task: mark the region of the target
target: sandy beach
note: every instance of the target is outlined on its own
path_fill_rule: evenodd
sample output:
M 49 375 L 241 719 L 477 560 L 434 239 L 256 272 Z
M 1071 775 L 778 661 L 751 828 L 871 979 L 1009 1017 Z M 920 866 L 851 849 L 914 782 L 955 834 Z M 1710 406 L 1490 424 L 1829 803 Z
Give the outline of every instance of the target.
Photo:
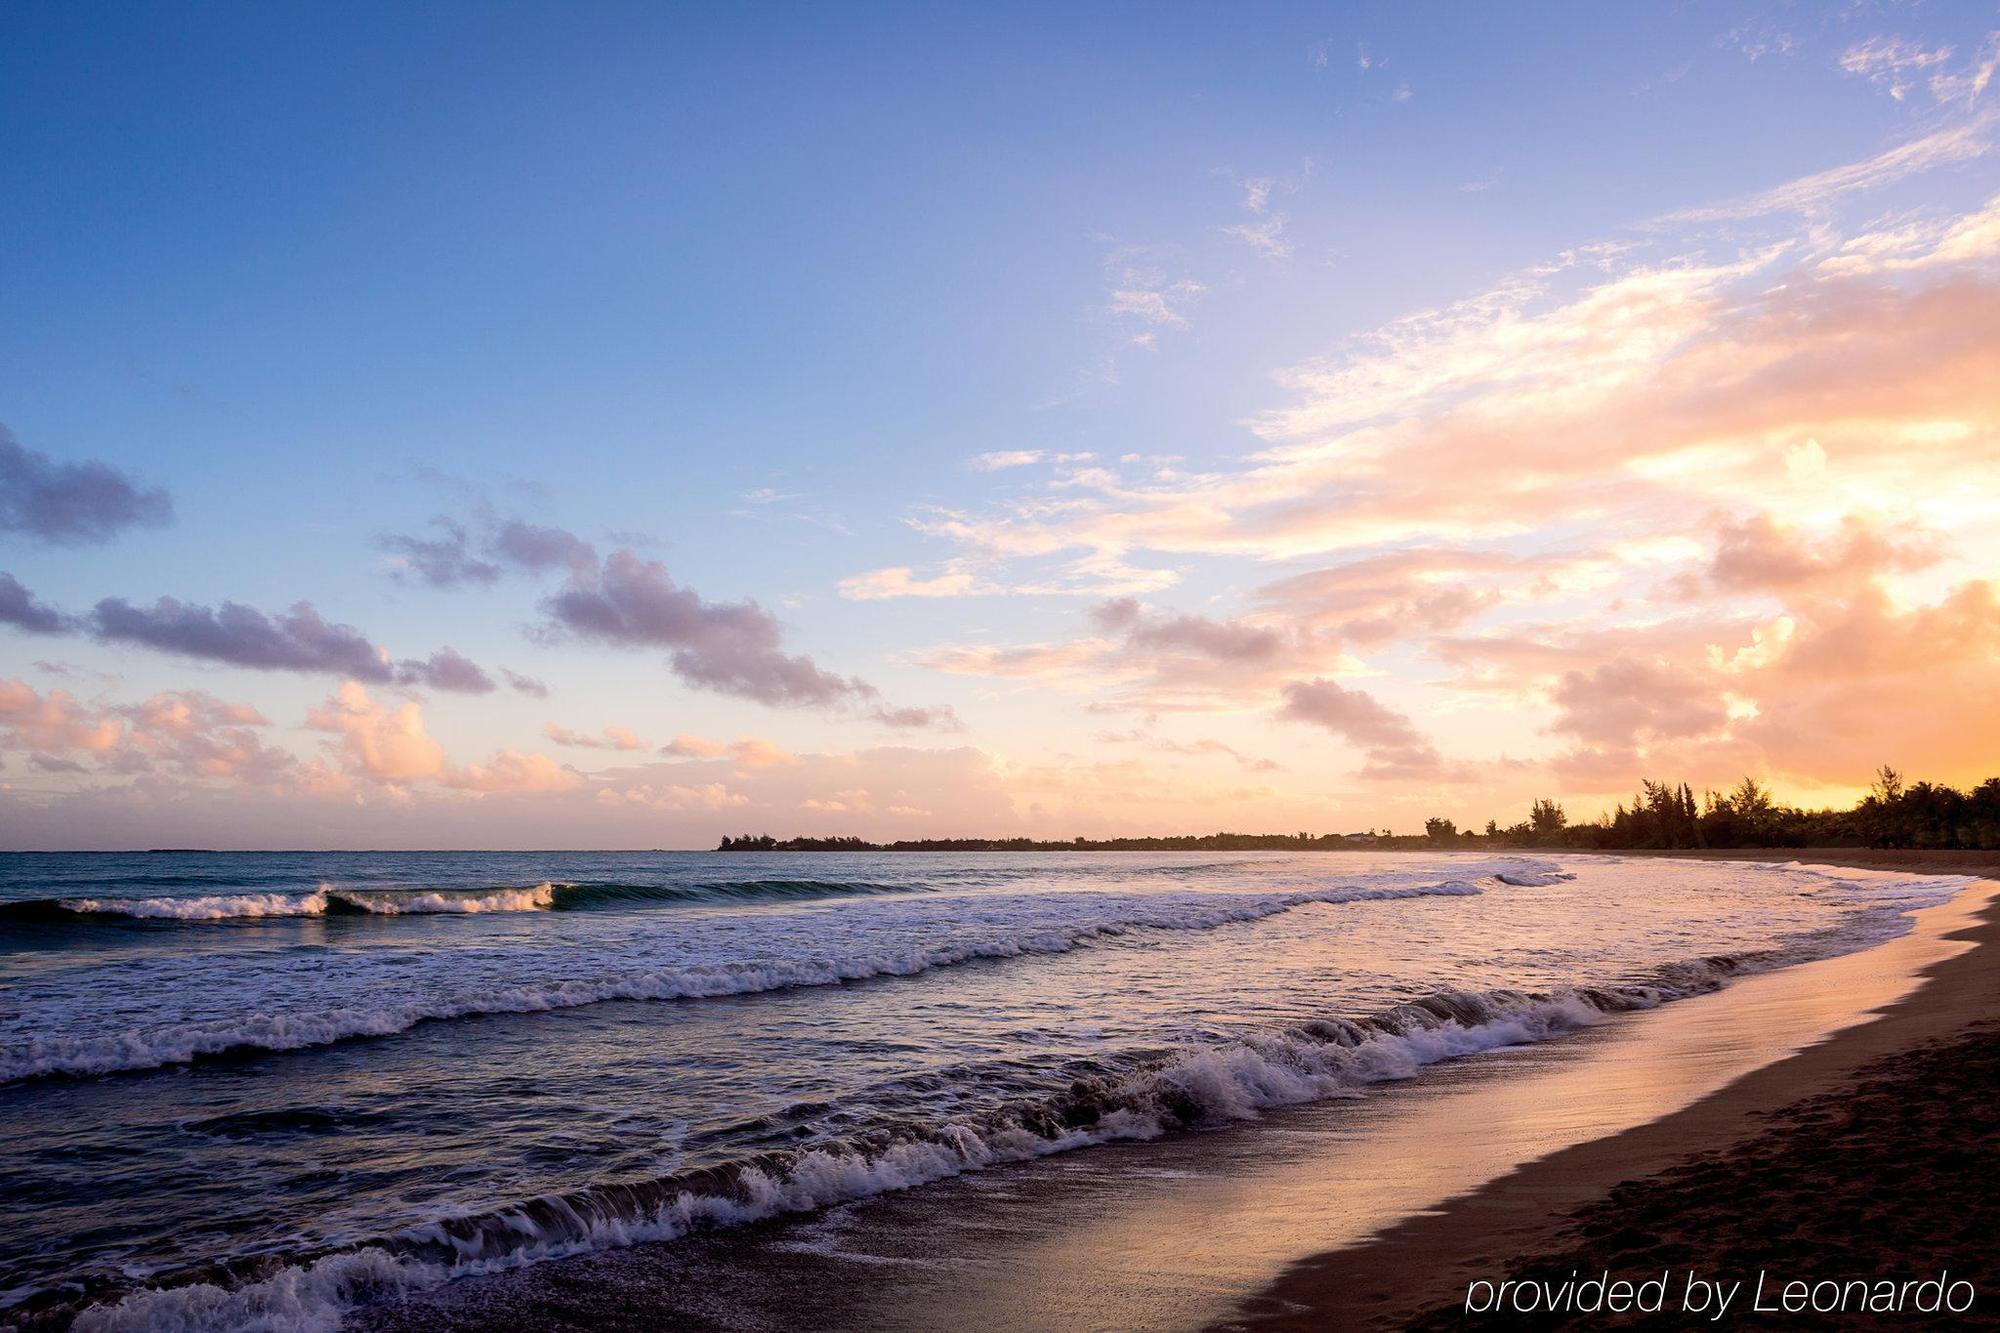
M 2000 1320 L 1993 1255 L 1994 1195 L 1985 1185 L 2000 1157 L 1994 1094 L 2000 1075 L 2000 902 L 1989 901 L 1972 924 L 1953 933 L 1973 946 L 1927 968 L 1919 988 L 1871 1020 L 1759 1070 L 1665 1118 L 1542 1157 L 1472 1192 L 1386 1229 L 1371 1240 L 1302 1261 L 1244 1306 L 1225 1328 L 1454 1327 L 1481 1320 L 1544 1327 L 1567 1321 L 1547 1314 L 1466 1313 L 1473 1282 L 1561 1283 L 1568 1278 L 1674 1276 L 1664 1313 L 1625 1317 L 1679 1326 L 1687 1273 L 1745 1283 L 1733 1315 L 1758 1318 L 1800 1317 L 1748 1311 L 1760 1272 L 1767 1274 L 1762 1300 L 1777 1305 L 1782 1283 L 1826 1279 L 1923 1280 L 1947 1269 L 1977 1290 L 1977 1302 L 1955 1322 Z M 1968 852 L 1789 849 L 1676 854 L 1717 859 L 1799 860 L 1871 869 L 2000 877 L 2000 855 Z M 1576 1314 L 1574 1322 L 1602 1322 L 1603 1314 Z

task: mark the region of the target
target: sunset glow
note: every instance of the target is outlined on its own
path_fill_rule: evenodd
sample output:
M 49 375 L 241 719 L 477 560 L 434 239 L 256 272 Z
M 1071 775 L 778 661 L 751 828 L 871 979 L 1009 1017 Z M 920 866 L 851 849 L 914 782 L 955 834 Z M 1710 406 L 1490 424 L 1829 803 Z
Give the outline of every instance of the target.
M 62 94 L 92 50 L 86 12 L 36 9 L 0 56 L 3 326 L 0 330 L 0 844 L 30 847 L 701 847 L 723 834 L 1076 835 L 1509 824 L 1544 796 L 1589 819 L 1651 777 L 1724 788 L 1749 773 L 1805 806 L 1853 801 L 1879 763 L 1953 784 L 1988 777 L 2000 743 L 2000 38 L 1987 11 L 1689 11 L 1667 33 L 1610 6 L 1553 13 L 1271 10 L 1251 33 L 1222 10 L 1161 23 L 1099 10 L 1038 62 L 1034 94 L 1008 79 L 1044 28 L 970 14 L 788 18 L 778 37 L 646 11 L 499 20 L 474 45 L 436 18 L 392 34 L 394 10 L 246 11 L 231 23 L 157 10 L 101 102 Z M 492 107 L 465 99 L 474 63 L 533 72 Z M 200 84 L 201 114 L 149 115 Z

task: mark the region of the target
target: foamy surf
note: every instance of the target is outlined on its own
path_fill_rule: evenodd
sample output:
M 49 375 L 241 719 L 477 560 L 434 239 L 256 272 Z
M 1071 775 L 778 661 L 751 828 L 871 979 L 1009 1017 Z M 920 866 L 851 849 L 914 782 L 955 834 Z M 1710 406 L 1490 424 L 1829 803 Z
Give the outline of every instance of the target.
M 343 912 L 368 915 L 467 914 L 547 910 L 555 904 L 556 886 L 546 883 L 526 888 L 499 888 L 485 891 L 355 890 L 325 884 L 306 894 L 252 893 L 192 897 L 82 898 L 31 901 L 8 905 L 11 916 L 28 917 L 126 918 L 136 920 L 200 922 L 324 916 Z
M 831 898 L 936 892 L 932 885 L 757 877 L 680 885 L 617 883 L 583 884 L 545 882 L 531 887 L 478 889 L 356 888 L 322 884 L 310 893 L 260 892 L 196 896 L 39 898 L 0 903 L 0 922 L 150 921 L 196 923 L 337 915 L 390 916 L 632 908 L 716 904 L 782 903 Z
M 31 909 L 42 908 L 79 917 L 120 917 L 143 920 L 208 921 L 325 915 L 330 895 L 324 887 L 311 893 L 298 895 L 271 893 L 125 899 L 83 898 L 21 904 L 17 910 L 19 915 L 28 915 Z
M 975 961 L 1067 952 L 1136 931 L 1204 931 L 1262 919 L 1305 906 L 1480 894 L 1480 885 L 1454 880 L 1428 885 L 1332 888 L 1248 901 L 1163 905 L 1073 927 L 1044 927 L 971 944 L 834 958 L 778 959 L 655 969 L 624 976 L 567 979 L 553 984 L 498 987 L 377 1006 L 353 1005 L 312 1012 L 248 1015 L 88 1037 L 38 1036 L 0 1048 L 0 1082 L 56 1075 L 93 1075 L 151 1069 L 229 1053 L 284 1052 L 359 1038 L 393 1036 L 425 1023 L 478 1015 L 542 1012 L 614 1001 L 690 1000 L 906 976 Z
M 812 1212 L 1007 1164 L 1122 1140 L 1147 1139 L 1208 1125 L 1250 1120 L 1272 1110 L 1361 1093 L 1368 1085 L 1410 1077 L 1442 1061 L 1565 1035 L 1619 1014 L 1716 988 L 1739 966 L 1731 959 L 1690 961 L 1649 985 L 1576 989 L 1545 996 L 1444 991 L 1358 1020 L 1330 1017 L 1273 1035 L 1195 1048 L 1161 1061 L 1079 1082 L 1059 1098 L 1012 1106 L 1001 1113 L 905 1129 L 885 1147 L 828 1146 L 741 1162 L 721 1170 L 595 1187 L 531 1200 L 493 1212 L 445 1218 L 354 1248 L 308 1257 L 236 1286 L 210 1280 L 143 1289 L 83 1310 L 73 1327 L 84 1330 L 330 1330 L 361 1305 L 437 1288 L 457 1278 L 497 1273 L 582 1253 L 678 1239 L 694 1231 Z

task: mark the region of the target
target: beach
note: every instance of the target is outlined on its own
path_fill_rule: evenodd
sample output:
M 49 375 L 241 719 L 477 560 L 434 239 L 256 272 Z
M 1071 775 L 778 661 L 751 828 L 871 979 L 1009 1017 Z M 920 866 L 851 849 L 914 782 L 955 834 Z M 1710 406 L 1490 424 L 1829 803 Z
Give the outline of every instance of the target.
M 1232 1328 L 1457 1327 L 1487 1321 L 1545 1326 L 1566 1320 L 1547 1313 L 1466 1310 L 1490 1302 L 1482 1282 L 1525 1281 L 1553 1289 L 1569 1278 L 1670 1276 L 1666 1310 L 1625 1317 L 1681 1325 L 1687 1274 L 1745 1282 L 1744 1303 L 1763 1274 L 1765 1302 L 1781 1303 L 1781 1284 L 1829 1279 L 1922 1280 L 1946 1270 L 1978 1290 L 1977 1303 L 1955 1321 L 2000 1319 L 1993 1255 L 1994 1195 L 1986 1186 L 2000 1160 L 2000 1123 L 1994 1111 L 2000 1084 L 2000 906 L 1989 900 L 1971 925 L 1954 933 L 1972 947 L 1927 967 L 1920 987 L 1867 1022 L 1749 1074 L 1666 1118 L 1535 1160 L 1472 1192 L 1388 1228 L 1372 1239 L 1299 1262 L 1221 1325 Z M 1880 870 L 2000 876 L 2000 855 L 1972 852 L 1785 850 L 1717 852 L 1703 859 L 1801 859 Z M 1737 1306 L 1737 1317 L 1790 1317 Z M 1582 1311 L 1568 1318 L 1596 1323 L 1606 1315 Z

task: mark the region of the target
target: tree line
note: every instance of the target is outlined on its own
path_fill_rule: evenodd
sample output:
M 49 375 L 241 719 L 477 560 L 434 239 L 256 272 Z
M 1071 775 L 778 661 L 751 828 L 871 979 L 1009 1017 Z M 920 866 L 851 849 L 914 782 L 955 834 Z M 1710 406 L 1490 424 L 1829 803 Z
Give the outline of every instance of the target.
M 1489 820 L 1484 833 L 1461 835 L 1511 846 L 1641 849 L 1855 846 L 1924 849 L 2000 850 L 2000 778 L 1990 778 L 1968 791 L 1929 781 L 1910 782 L 1887 764 L 1877 771 L 1868 796 L 1852 808 L 1811 810 L 1780 804 L 1769 790 L 1748 776 L 1727 792 L 1704 791 L 1698 801 L 1689 784 L 1645 780 L 1630 801 L 1588 823 L 1569 824 L 1560 804 L 1537 800 L 1529 819 L 1504 828 Z M 1449 821 L 1426 821 L 1427 840 L 1436 843 L 1458 836 Z
M 1929 781 L 1910 782 L 1886 764 L 1876 774 L 1868 796 L 1852 808 L 1808 810 L 1779 803 L 1768 789 L 1749 776 L 1727 791 L 1705 790 L 1698 798 L 1688 783 L 1644 780 L 1629 804 L 1622 802 L 1593 821 L 1570 823 L 1563 806 L 1551 798 L 1535 800 L 1527 819 L 1505 827 L 1490 819 L 1483 831 L 1459 830 L 1451 818 L 1427 818 L 1423 834 L 1397 835 L 1387 829 L 1356 834 L 1250 834 L 1223 832 L 1195 835 L 1056 840 L 1022 838 L 933 838 L 878 843 L 851 836 L 775 838 L 768 833 L 722 837 L 719 851 L 1200 851 L 1409 849 L 1484 845 L 1615 850 L 1843 846 L 1931 849 L 2000 850 L 2000 778 L 1990 778 L 1968 790 Z

